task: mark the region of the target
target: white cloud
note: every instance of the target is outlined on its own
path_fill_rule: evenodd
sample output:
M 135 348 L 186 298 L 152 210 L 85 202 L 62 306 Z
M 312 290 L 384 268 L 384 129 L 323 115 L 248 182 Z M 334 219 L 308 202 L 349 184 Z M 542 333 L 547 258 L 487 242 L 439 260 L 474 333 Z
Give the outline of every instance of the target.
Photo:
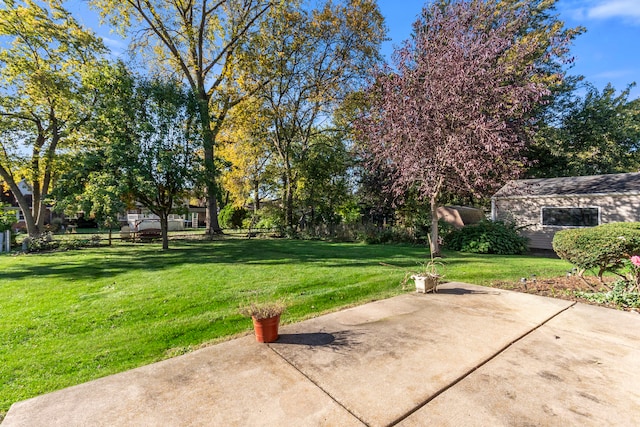
M 592 78 L 601 79 L 620 79 L 636 75 L 632 70 L 625 69 L 627 70 L 616 70 L 604 71 L 593 75 Z
M 640 0 L 602 0 L 595 3 L 587 9 L 586 13 L 587 17 L 595 19 L 621 18 L 640 23 Z
M 102 38 L 106 46 L 113 50 L 122 50 L 126 49 L 127 45 L 125 41 L 121 39 L 117 39 L 106 37 L 103 36 Z
M 126 56 L 128 52 L 128 45 L 126 40 L 119 38 L 115 38 L 102 36 L 102 39 L 105 45 L 110 51 L 110 56 L 114 58 L 122 58 Z
M 556 6 L 561 13 L 571 17 L 571 19 L 581 22 L 585 19 L 587 14 L 586 5 L 584 1 L 567 0 L 559 1 L 559 2 Z

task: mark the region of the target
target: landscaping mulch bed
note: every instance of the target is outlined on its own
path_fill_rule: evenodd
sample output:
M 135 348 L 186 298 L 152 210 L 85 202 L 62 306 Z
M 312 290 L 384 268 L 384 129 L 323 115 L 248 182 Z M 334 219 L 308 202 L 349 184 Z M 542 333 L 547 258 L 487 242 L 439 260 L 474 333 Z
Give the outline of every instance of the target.
M 588 300 L 579 296 L 575 295 L 575 291 L 594 292 L 606 292 L 607 289 L 600 284 L 597 279 L 593 277 L 586 277 L 583 279 L 575 275 L 559 277 L 548 279 L 538 279 L 526 278 L 526 281 L 498 281 L 492 282 L 491 286 L 497 288 L 568 300 L 610 308 L 640 313 L 639 308 L 619 307 L 613 304 L 603 304 Z

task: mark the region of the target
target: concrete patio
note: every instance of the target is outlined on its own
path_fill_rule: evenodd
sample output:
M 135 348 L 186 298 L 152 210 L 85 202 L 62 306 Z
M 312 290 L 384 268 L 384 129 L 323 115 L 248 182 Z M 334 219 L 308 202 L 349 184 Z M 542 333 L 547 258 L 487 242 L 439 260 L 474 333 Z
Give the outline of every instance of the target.
M 9 411 L 1 427 L 24 426 L 295 426 L 425 426 L 526 426 L 578 425 L 583 426 L 638 425 L 640 418 L 640 315 L 565 301 L 459 283 L 442 284 L 437 294 L 406 294 L 282 327 L 279 341 L 272 344 L 258 344 L 251 335 L 209 347 L 185 355 L 17 403 Z

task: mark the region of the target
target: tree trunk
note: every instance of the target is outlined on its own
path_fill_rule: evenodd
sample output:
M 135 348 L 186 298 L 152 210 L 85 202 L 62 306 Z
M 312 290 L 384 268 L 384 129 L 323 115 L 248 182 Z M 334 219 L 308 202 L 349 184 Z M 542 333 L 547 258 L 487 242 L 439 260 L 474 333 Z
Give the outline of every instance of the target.
M 40 236 L 42 232 L 42 229 L 36 221 L 25 198 L 20 193 L 20 197 L 16 197 L 16 199 L 21 210 L 22 210 L 29 237 L 34 238 Z
M 162 239 L 162 250 L 167 250 L 169 249 L 168 242 L 168 214 L 164 212 L 161 212 L 159 216 L 160 216 L 161 233 Z
M 48 194 L 51 181 L 52 170 L 54 158 L 56 157 L 56 148 L 60 140 L 60 128 L 56 118 L 52 116 L 52 130 L 53 134 L 51 138 L 50 144 L 46 152 L 44 159 L 44 173 L 42 178 L 42 182 L 34 182 L 34 199 L 32 203 L 35 210 L 37 200 L 38 212 L 33 214 L 34 216 L 39 230 L 43 230 L 45 219 L 49 220 L 52 218 L 45 218 L 47 211 L 46 207 L 44 203 L 44 199 Z M 36 186 L 38 186 L 37 199 L 36 196 Z
M 444 177 L 440 176 L 436 185 L 430 198 L 431 222 L 430 244 L 430 248 L 432 256 L 439 256 L 440 254 L 439 236 L 437 208 L 438 208 L 438 201 L 440 194 L 441 189 L 444 182 Z
M 310 214 L 311 218 L 310 219 L 310 223 L 312 227 L 315 227 L 316 223 L 315 206 L 316 205 L 312 205 L 311 207 Z
M 219 225 L 217 214 L 217 192 L 216 179 L 217 173 L 214 160 L 215 140 L 215 135 L 211 127 L 211 122 L 209 104 L 209 98 L 203 88 L 199 88 L 198 95 L 199 117 L 203 134 L 204 166 L 205 171 L 204 180 L 206 195 L 206 234 L 210 235 L 221 234 L 222 230 Z
M 437 201 L 437 194 L 432 196 L 430 201 L 431 213 L 431 223 L 430 244 L 430 248 L 432 256 L 439 256 L 440 254 L 439 238 L 438 223 L 437 210 L 438 206 Z
M 258 215 L 257 214 L 260 208 L 259 187 L 259 182 L 256 178 L 256 180 L 254 180 L 254 215 Z
M 11 174 L 0 165 L 0 176 L 8 185 L 18 204 L 24 215 L 27 232 L 30 237 L 38 237 L 42 231 L 38 227 L 35 221 L 26 198 L 21 192 Z
M 285 206 L 285 221 L 288 227 L 294 228 L 293 215 L 293 197 L 292 180 L 290 174 L 287 172 L 285 175 L 285 196 L 284 200 Z
M 44 230 L 46 208 L 42 199 L 42 197 L 38 197 L 37 202 L 34 194 L 32 205 L 32 209 L 34 210 L 33 215 L 36 226 L 38 230 Z M 35 209 L 37 205 L 37 210 Z

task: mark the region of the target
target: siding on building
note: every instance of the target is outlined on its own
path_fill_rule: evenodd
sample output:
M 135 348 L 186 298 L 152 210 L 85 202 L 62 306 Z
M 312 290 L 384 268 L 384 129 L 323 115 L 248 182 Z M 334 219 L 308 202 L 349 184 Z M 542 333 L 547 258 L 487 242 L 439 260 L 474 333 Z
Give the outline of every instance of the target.
M 640 182 L 640 173 L 623 174 L 605 175 L 598 176 L 512 181 L 492 197 L 492 219 L 497 220 L 510 220 L 520 227 L 522 234 L 530 239 L 529 246 L 536 249 L 552 249 L 552 240 L 557 231 L 574 227 L 542 225 L 542 207 L 560 207 L 599 208 L 599 224 L 614 222 L 640 222 L 640 192 L 636 189 Z

